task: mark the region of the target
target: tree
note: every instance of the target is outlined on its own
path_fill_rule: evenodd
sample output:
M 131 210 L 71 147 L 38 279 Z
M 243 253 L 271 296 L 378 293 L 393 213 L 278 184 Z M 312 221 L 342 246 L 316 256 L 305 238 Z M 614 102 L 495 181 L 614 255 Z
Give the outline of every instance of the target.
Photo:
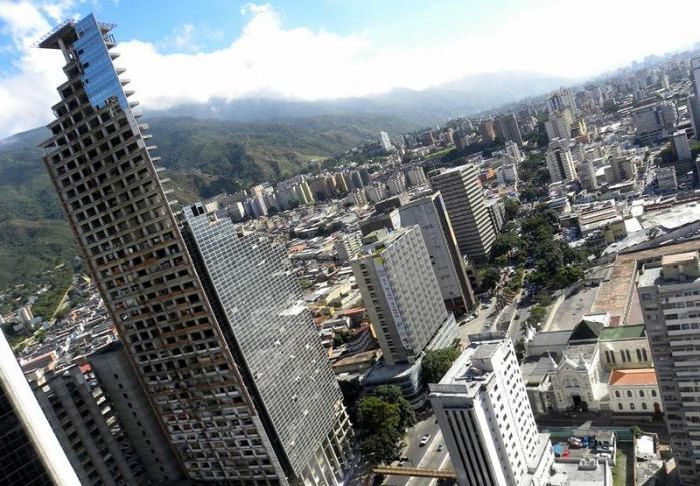
M 512 232 L 503 232 L 497 236 L 492 247 L 491 254 L 494 260 L 499 257 L 507 255 L 512 251 L 524 247 L 524 241 L 516 234 Z
M 541 292 L 538 292 L 535 298 L 537 304 L 543 307 L 549 306 L 552 302 L 551 296 L 550 295 L 547 291 L 543 290 L 539 291 Z
M 361 440 L 361 444 L 360 449 L 363 456 L 369 463 L 374 464 L 389 463 L 393 461 L 399 456 L 400 452 L 398 444 L 399 438 L 387 433 L 376 433 L 365 436 Z
M 544 319 L 546 317 L 547 313 L 544 307 L 540 306 L 539 304 L 535 304 L 530 310 L 530 314 L 527 320 L 527 323 L 536 328 L 539 329 L 541 323 Z
M 428 351 L 423 358 L 421 368 L 421 378 L 424 384 L 434 383 L 438 383 L 449 369 L 460 354 L 459 348 L 455 347 Z
M 517 200 L 509 198 L 506 198 L 504 202 L 505 210 L 505 217 L 507 221 L 514 220 L 517 216 L 520 209 L 521 204 Z
M 338 347 L 344 344 L 349 341 L 352 337 L 352 332 L 349 330 L 343 330 L 334 334 L 333 339 L 333 346 Z
M 480 270 L 480 281 L 481 279 L 480 289 L 483 293 L 494 289 L 500 280 L 500 270 L 496 267 L 490 266 Z
M 399 386 L 393 385 L 381 385 L 376 388 L 373 393 L 374 396 L 388 403 L 393 404 L 398 406 L 399 416 L 399 422 L 398 429 L 400 433 L 404 433 L 409 428 L 416 424 L 416 417 L 415 412 L 411 404 L 404 397 Z
M 700 143 L 695 143 L 691 148 L 691 159 L 695 161 L 699 154 L 700 156 Z
M 395 404 L 389 403 L 374 395 L 370 395 L 361 399 L 358 405 L 357 423 L 356 426 L 359 430 L 365 433 L 373 433 L 385 429 L 389 429 L 394 431 L 398 431 L 401 420 L 400 419 L 399 405 Z
M 379 464 L 393 461 L 399 454 L 399 442 L 401 435 L 399 428 L 401 424 L 399 405 L 389 403 L 375 396 L 368 396 L 361 399 L 358 404 L 356 426 L 361 444 L 361 451 L 364 457 L 372 464 Z

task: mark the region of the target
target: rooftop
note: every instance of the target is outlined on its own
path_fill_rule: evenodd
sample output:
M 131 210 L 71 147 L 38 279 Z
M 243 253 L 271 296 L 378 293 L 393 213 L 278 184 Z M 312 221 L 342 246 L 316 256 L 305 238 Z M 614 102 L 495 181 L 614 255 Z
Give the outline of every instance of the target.
M 601 341 L 611 341 L 642 338 L 645 336 L 645 327 L 643 323 L 638 325 L 632 325 L 616 327 L 608 327 L 602 329 L 599 336 Z
M 700 250 L 700 238 L 679 243 L 660 246 L 649 249 L 633 252 L 618 255 L 609 280 L 602 282 L 591 311 L 593 313 L 608 311 L 611 317 L 610 326 L 622 326 L 626 325 L 635 287 L 635 279 L 637 272 L 637 262 L 657 258 L 677 253 L 688 252 Z
M 696 251 L 694 252 L 689 252 L 681 253 L 670 255 L 666 255 L 662 257 L 662 265 L 670 265 L 691 262 L 698 258 L 698 252 Z
M 634 386 L 657 385 L 657 379 L 654 368 L 640 368 L 638 369 L 617 369 L 613 370 L 610 376 L 609 383 L 610 386 Z

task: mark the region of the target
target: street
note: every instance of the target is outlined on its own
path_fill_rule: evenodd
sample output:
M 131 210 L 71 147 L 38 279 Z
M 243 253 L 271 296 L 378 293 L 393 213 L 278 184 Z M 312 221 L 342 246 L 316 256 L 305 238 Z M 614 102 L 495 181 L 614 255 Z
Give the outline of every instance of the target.
M 434 468 L 441 468 L 448 460 L 448 455 L 447 448 L 444 446 L 440 452 L 437 451 L 439 444 L 443 442 L 442 435 L 435 418 L 432 414 L 430 417 L 419 422 L 407 432 L 404 441 L 408 444 L 401 456 L 408 458 L 403 465 L 409 467 Z M 384 484 L 392 486 L 429 486 L 433 484 L 433 480 L 426 478 L 389 477 Z M 422 437 L 427 434 L 430 434 L 430 439 L 427 445 L 421 447 L 419 443 Z M 398 466 L 398 461 L 391 465 Z

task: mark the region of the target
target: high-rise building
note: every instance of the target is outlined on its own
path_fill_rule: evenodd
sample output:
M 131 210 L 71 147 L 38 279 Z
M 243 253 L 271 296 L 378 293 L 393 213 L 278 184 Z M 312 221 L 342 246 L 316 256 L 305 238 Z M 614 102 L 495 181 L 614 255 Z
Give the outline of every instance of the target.
M 294 471 L 278 457 L 264 426 L 263 419 L 244 382 L 224 332 L 215 315 L 189 255 L 167 198 L 169 192 L 162 187 L 150 152 L 156 147 L 147 145 L 146 125 L 140 125 L 124 87 L 127 82 L 118 76 L 124 71 L 113 66 L 115 40 L 110 33 L 114 25 L 97 22 L 92 14 L 80 20 L 64 22 L 40 40 L 39 47 L 60 50 L 66 62 L 64 71 L 69 79 L 57 88 L 61 99 L 52 109 L 57 118 L 47 126 L 52 136 L 42 144 L 45 152 L 44 162 L 89 271 L 94 278 L 144 391 L 187 476 L 194 481 L 223 481 L 233 484 L 285 484 Z
M 344 265 L 348 264 L 351 259 L 353 259 L 362 246 L 361 236 L 361 232 L 353 232 L 349 233 L 343 233 L 337 237 L 334 243 L 334 250 L 336 251 L 338 262 Z
M 121 420 L 122 429 L 143 465 L 149 480 L 157 484 L 165 484 L 185 479 L 185 474 L 155 415 L 137 375 L 134 370 L 124 346 L 120 341 L 114 341 L 93 351 L 86 359 L 97 382 L 107 398 L 110 406 Z
M 218 321 L 222 327 L 244 381 L 279 461 L 287 466 L 289 476 L 303 480 L 305 484 L 337 485 L 341 482 L 349 451 L 350 424 L 342 402 L 342 395 L 310 313 L 303 300 L 302 291 L 290 264 L 285 247 L 255 234 L 239 238 L 232 222 L 207 213 L 199 203 L 184 209 L 185 224 L 184 235 Z
M 387 132 L 383 131 L 379 131 L 379 142 L 382 149 L 386 152 L 388 152 L 394 150 L 394 146 L 393 146 L 390 138 Z
M 550 177 L 552 183 L 565 182 L 569 182 L 575 180 L 577 176 L 572 157 L 568 144 L 565 140 L 557 139 L 553 139 L 549 144 L 548 149 L 545 155 L 546 162 Z
M 647 263 L 641 270 L 637 288 L 641 304 L 645 327 L 649 341 L 661 394 L 660 402 L 663 406 L 672 448 L 680 474 L 682 484 L 690 486 L 700 484 L 700 463 L 697 459 L 700 453 L 700 403 L 695 398 L 696 390 L 700 389 L 700 376 L 697 372 L 697 362 L 700 358 L 700 351 L 696 348 L 700 319 L 695 306 L 700 294 L 700 256 L 695 252 L 663 256 L 660 263 L 656 262 Z
M 669 192 L 673 192 L 677 191 L 678 187 L 678 182 L 676 172 L 676 168 L 673 166 L 666 167 L 658 167 L 655 173 L 656 177 L 657 187 L 660 191 Z
M 517 118 L 515 114 L 512 113 L 507 115 L 502 115 L 495 118 L 494 123 L 494 128 L 496 136 L 502 140 L 515 142 L 518 146 L 522 146 L 523 142 Z
M 676 131 L 672 134 L 672 148 L 675 156 L 678 161 L 689 161 L 691 158 L 691 152 L 688 137 L 685 130 L 681 129 Z
M 420 166 L 415 166 L 417 167 L 412 167 L 406 170 L 405 174 L 411 186 L 417 186 L 422 185 L 427 183 L 427 178 L 425 174 L 424 169 Z
M 453 342 L 456 332 L 454 316 L 447 312 L 420 229 L 414 226 L 409 228 L 402 228 L 388 234 L 378 231 L 365 237 L 366 244 L 356 259 L 351 262 L 352 269 L 370 319 L 374 327 L 386 364 L 390 366 L 405 363 L 414 363 L 424 349 L 432 342 L 438 347 L 447 347 Z
M 466 164 L 459 167 L 432 171 L 429 175 L 433 189 L 441 192 L 454 232 L 460 251 L 468 256 L 470 260 L 477 264 L 482 264 L 487 262 L 490 256 L 490 252 L 496 237 L 495 231 L 491 223 L 476 168 L 473 164 Z
M 496 133 L 494 128 L 494 124 L 492 119 L 485 119 L 480 122 L 479 128 L 479 132 L 481 136 L 483 143 L 489 143 L 494 141 L 496 137 Z
M 678 116 L 675 105 L 671 101 L 657 102 L 651 100 L 644 103 L 631 111 L 632 120 L 635 127 L 637 137 L 641 144 L 648 145 L 654 144 L 672 132 L 676 125 Z
M 77 486 L 81 484 L 58 440 L 42 411 L 3 333 L 0 330 L 0 480 L 4 486 L 50 486 L 54 485 Z
M 595 192 L 599 187 L 597 179 L 596 172 L 595 160 L 584 160 L 578 165 L 577 175 L 580 181 L 583 188 L 591 192 Z
M 459 310 L 464 311 L 472 307 L 475 303 L 474 295 L 468 276 L 464 260 L 459 251 L 454 233 L 440 192 L 404 204 L 392 212 L 392 219 L 394 227 L 408 227 L 416 225 L 420 228 L 430 259 L 445 305 L 449 311 Z
M 565 107 L 563 108 L 549 113 L 547 121 L 545 123 L 545 128 L 549 141 L 557 138 L 564 139 L 570 138 L 572 135 L 572 126 L 575 120 L 572 109 Z
M 691 79 L 693 88 L 692 93 L 688 98 L 688 102 L 687 102 L 691 123 L 694 130 L 694 137 L 696 140 L 700 140 L 700 57 L 696 57 L 691 60 L 690 64 L 691 70 Z
M 553 113 L 564 108 L 569 108 L 574 115 L 578 112 L 577 107 L 573 91 L 569 88 L 561 87 L 560 89 L 552 93 L 547 100 L 547 109 L 549 113 Z
M 45 415 L 49 421 L 82 484 L 97 484 L 112 485 L 145 483 L 147 478 L 142 462 L 133 449 L 111 404 L 96 380 L 85 376 L 84 371 L 91 375 L 90 365 L 74 366 L 56 372 L 38 373 L 31 377 L 31 383 L 36 397 Z
M 506 156 L 511 162 L 516 164 L 522 162 L 524 159 L 520 150 L 518 146 L 515 142 L 509 140 L 505 142 L 505 146 Z
M 554 457 L 548 434 L 538 433 L 534 418 L 511 339 L 497 339 L 483 341 L 474 340 L 456 361 L 438 384 L 430 384 L 430 401 L 435 413 L 457 475 L 457 483 L 461 486 L 479 485 L 484 486 L 519 485 L 547 486 Z

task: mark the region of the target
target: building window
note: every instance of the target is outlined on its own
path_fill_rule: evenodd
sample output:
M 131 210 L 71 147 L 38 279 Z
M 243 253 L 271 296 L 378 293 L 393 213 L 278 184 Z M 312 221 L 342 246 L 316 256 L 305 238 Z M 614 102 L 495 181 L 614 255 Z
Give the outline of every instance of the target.
M 631 390 L 627 390 L 627 397 L 632 398 L 633 395 Z
M 635 407 L 634 403 L 630 403 L 629 406 L 630 410 L 634 410 L 635 408 Z
M 642 354 L 640 349 L 638 349 L 636 350 L 637 356 L 637 358 L 641 363 L 642 359 Z
M 642 390 L 639 391 L 639 396 L 642 397 L 644 397 L 644 391 Z
M 656 390 L 651 390 L 651 396 L 653 397 L 657 397 L 657 393 Z
M 647 410 L 647 403 L 645 402 L 643 402 L 641 406 L 643 410 Z
M 626 358 L 627 356 L 627 361 L 629 362 L 633 361 L 631 359 L 630 351 L 629 350 L 625 350 Z
M 620 398 L 621 396 L 620 391 L 616 390 L 615 393 L 616 398 Z
M 647 354 L 646 349 L 643 348 L 642 351 L 643 359 L 645 362 L 648 361 L 648 357 Z
M 620 350 L 620 352 L 621 358 L 623 363 L 626 362 L 626 358 L 625 355 L 624 350 Z
M 618 403 L 618 408 L 619 410 L 623 410 L 623 406 L 622 403 Z

